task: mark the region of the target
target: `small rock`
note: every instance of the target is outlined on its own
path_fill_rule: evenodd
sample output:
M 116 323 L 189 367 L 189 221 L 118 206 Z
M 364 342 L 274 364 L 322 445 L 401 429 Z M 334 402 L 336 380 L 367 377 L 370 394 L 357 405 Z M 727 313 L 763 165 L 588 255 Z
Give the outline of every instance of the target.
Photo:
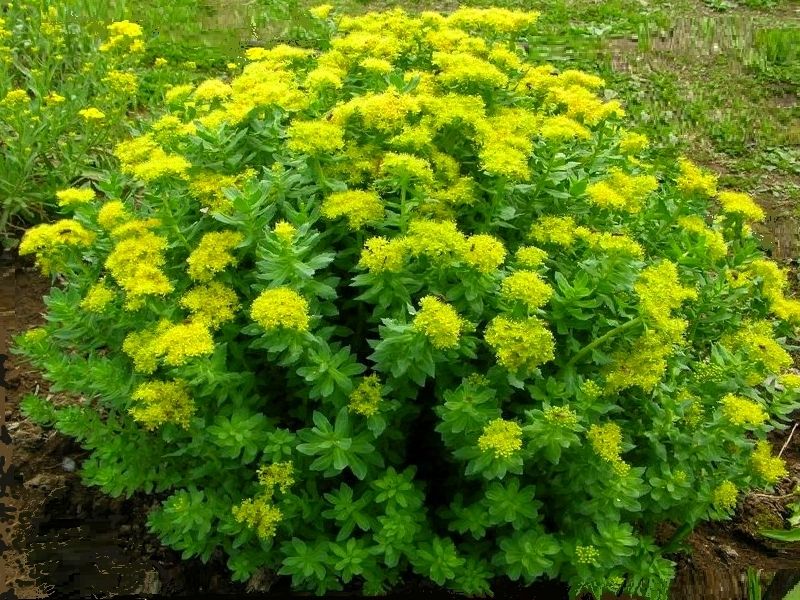
M 733 559 L 738 558 L 739 554 L 735 549 L 730 546 L 724 544 L 719 547 L 720 553 L 724 554 L 727 558 Z
M 125 534 L 130 533 L 132 527 L 128 524 L 124 524 L 120 526 L 119 531 L 121 534 Z
M 62 467 L 64 471 L 69 472 L 74 472 L 76 468 L 76 464 L 75 460 L 69 457 L 64 457 L 62 461 Z
M 145 572 L 143 581 L 137 593 L 145 595 L 153 595 L 158 594 L 161 588 L 161 582 L 157 571 L 154 570 Z

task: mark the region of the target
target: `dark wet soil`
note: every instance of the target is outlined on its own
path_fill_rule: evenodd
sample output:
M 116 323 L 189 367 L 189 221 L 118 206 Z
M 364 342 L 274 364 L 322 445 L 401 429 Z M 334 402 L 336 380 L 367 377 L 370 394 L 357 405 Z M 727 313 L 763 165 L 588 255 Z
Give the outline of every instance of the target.
M 215 556 L 205 565 L 198 560 L 183 561 L 178 553 L 164 547 L 146 530 L 146 514 L 155 501 L 145 495 L 124 499 L 110 499 L 95 489 L 82 486 L 76 469 L 87 454 L 74 442 L 53 431 L 40 428 L 19 415 L 18 402 L 27 393 L 49 394 L 45 383 L 6 351 L 11 334 L 42 323 L 43 298 L 50 286 L 28 265 L 5 255 L 0 262 L 0 358 L 5 358 L 5 399 L 0 394 L 0 408 L 5 419 L 0 454 L 12 467 L 0 481 L 1 517 L 12 527 L 0 531 L 3 568 L 0 590 L 9 598 L 64 597 L 76 598 L 121 595 L 195 596 L 209 594 L 231 598 L 250 592 L 288 593 L 287 582 L 262 574 L 247 585 L 230 583 L 223 556 Z M 704 524 L 688 538 L 689 553 L 676 556 L 679 571 L 670 596 L 675 600 L 747 600 L 747 571 L 750 566 L 759 572 L 765 589 L 786 587 L 800 571 L 800 549 L 759 537 L 759 527 L 780 527 L 786 514 L 786 497 L 800 478 L 800 435 L 795 435 L 784 451 L 791 474 L 772 496 L 752 495 L 743 501 L 733 521 Z M 495 597 L 558 600 L 568 597 L 563 586 L 546 583 L 530 588 L 498 583 Z M 401 590 L 409 597 L 443 595 L 413 579 Z M 773 441 L 780 449 L 789 432 L 779 432 Z M 767 591 L 764 600 L 784 597 Z

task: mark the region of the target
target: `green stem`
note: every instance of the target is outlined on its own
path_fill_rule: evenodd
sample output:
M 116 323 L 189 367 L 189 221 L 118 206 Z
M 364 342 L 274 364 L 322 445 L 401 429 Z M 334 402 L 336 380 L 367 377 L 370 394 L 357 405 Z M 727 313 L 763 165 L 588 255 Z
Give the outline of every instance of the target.
M 612 338 L 640 324 L 642 321 L 641 317 L 637 317 L 611 330 L 582 348 L 579 352 L 577 352 L 567 364 L 566 368 L 572 367 L 596 348 L 600 346 Z
M 683 523 L 675 532 L 667 543 L 662 547 L 661 552 L 662 555 L 666 555 L 675 552 L 686 537 L 691 533 L 693 526 L 689 523 Z

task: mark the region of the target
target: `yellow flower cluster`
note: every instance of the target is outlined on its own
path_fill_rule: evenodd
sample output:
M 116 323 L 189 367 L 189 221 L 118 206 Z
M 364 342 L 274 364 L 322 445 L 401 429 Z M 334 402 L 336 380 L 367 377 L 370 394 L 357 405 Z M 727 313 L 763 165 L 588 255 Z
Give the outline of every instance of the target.
M 150 133 L 128 141 L 119 143 L 115 148 L 114 154 L 120 161 L 120 167 L 122 172 L 133 176 L 145 182 L 152 182 L 161 178 L 170 177 L 185 178 L 191 165 L 187 159 L 177 154 L 168 154 L 154 139 Z
M 753 367 L 753 379 L 747 383 L 754 384 L 761 380 L 765 374 L 776 374 L 781 372 L 792 365 L 792 359 L 788 352 L 773 338 L 773 325 L 768 321 L 750 321 L 743 324 L 741 328 L 736 332 L 723 336 L 721 343 L 730 350 L 743 352 Z
M 215 212 L 225 212 L 231 207 L 231 202 L 225 194 L 225 189 L 238 189 L 249 179 L 255 176 L 255 170 L 248 169 L 235 175 L 224 175 L 212 172 L 198 173 L 192 176 L 189 182 L 189 192 L 200 201 L 201 205 Z
M 142 231 L 118 241 L 104 263 L 106 268 L 126 294 L 126 309 L 135 309 L 141 306 L 147 295 L 164 295 L 173 291 L 173 285 L 161 269 L 165 262 L 166 238 L 149 231 Z
M 326 197 L 322 204 L 321 211 L 324 216 L 330 219 L 338 218 L 343 216 L 347 218 L 349 227 L 354 231 L 360 229 L 370 222 L 379 221 L 384 216 L 384 208 L 379 195 L 375 191 L 348 190 L 340 192 L 336 192 Z
M 730 480 L 725 480 L 714 489 L 712 495 L 712 505 L 719 510 L 726 511 L 730 511 L 734 509 L 737 503 L 738 491 L 737 487 Z
M 577 426 L 579 422 L 579 418 L 576 412 L 571 409 L 567 406 L 553 406 L 543 410 L 544 418 L 549 424 L 556 426 L 571 428 Z
M 501 285 L 501 295 L 509 299 L 523 303 L 531 310 L 535 310 L 545 305 L 551 299 L 554 290 L 536 273 L 532 271 L 516 271 L 504 279 Z
M 62 250 L 71 247 L 81 247 L 90 246 L 95 238 L 95 234 L 76 221 L 69 219 L 63 219 L 51 224 L 41 224 L 28 229 L 20 242 L 18 250 L 20 256 L 35 254 L 36 263 L 45 275 L 53 274 L 63 267 Z
M 242 523 L 255 530 L 258 536 L 263 539 L 267 540 L 275 536 L 278 525 L 282 519 L 283 515 L 280 509 L 272 504 L 269 497 L 261 496 L 257 496 L 259 497 L 246 499 L 240 504 L 232 508 L 235 521 Z
M 523 267 L 527 269 L 534 269 L 543 264 L 548 257 L 548 253 L 543 250 L 534 246 L 521 246 L 517 251 L 514 256 L 517 262 Z
M 721 401 L 723 415 L 732 423 L 738 426 L 744 426 L 748 425 L 757 426 L 766 422 L 769 418 L 767 413 L 761 405 L 754 401 L 743 397 L 732 394 L 726 394 Z
M 180 300 L 181 306 L 189 310 L 192 314 L 192 320 L 201 323 L 211 330 L 216 330 L 222 325 L 234 319 L 239 305 L 236 293 L 233 289 L 219 282 L 213 281 L 205 285 L 198 286 L 189 290 Z
M 692 162 L 684 157 L 678 158 L 679 171 L 679 175 L 676 181 L 678 189 L 688 194 L 698 194 L 702 196 L 709 197 L 715 196 L 717 192 L 717 175 L 705 172 Z
M 730 191 L 720 191 L 717 197 L 724 213 L 729 214 L 739 215 L 746 221 L 763 221 L 766 215 L 763 210 L 748 194 Z
M 78 115 L 82 117 L 86 122 L 99 121 L 105 119 L 106 115 L 100 110 L 95 107 L 91 107 L 79 110 Z
M 763 440 L 757 442 L 751 458 L 752 467 L 756 474 L 770 486 L 789 474 L 785 462 L 781 457 L 772 455 L 772 451 L 769 441 Z
M 112 301 L 116 298 L 116 294 L 113 290 L 106 286 L 104 282 L 99 282 L 91 287 L 80 304 L 81 308 L 90 312 L 99 313 L 103 312 Z
M 90 188 L 69 188 L 69 189 L 57 191 L 56 196 L 59 206 L 64 207 L 73 207 L 88 203 L 95 199 L 96 196 L 94 190 Z
M 587 436 L 594 451 L 599 456 L 605 461 L 610 463 L 617 474 L 625 476 L 631 467 L 621 459 L 622 439 L 622 430 L 618 424 L 611 422 L 603 425 L 592 425 L 588 431 Z
M 489 323 L 484 335 L 486 341 L 495 351 L 498 362 L 512 372 L 530 372 L 554 358 L 555 343 L 552 333 L 547 329 L 542 321 L 534 317 L 522 320 L 515 320 L 502 316 L 497 316 Z
M 138 386 L 133 393 L 132 398 L 135 404 L 128 410 L 135 420 L 141 422 L 147 429 L 152 430 L 164 424 L 173 423 L 185 428 L 189 427 L 191 417 L 196 412 L 196 407 L 189 395 L 187 384 L 182 380 L 174 381 L 153 381 L 144 383 Z
M 594 545 L 584 546 L 578 545 L 575 550 L 576 562 L 580 564 L 594 564 L 599 560 L 600 556 L 599 550 Z
M 496 458 L 509 458 L 522 448 L 522 429 L 519 424 L 514 421 L 505 420 L 500 417 L 489 422 L 483 429 L 483 431 L 478 440 L 478 447 L 483 452 L 492 452 Z
M 631 347 L 617 351 L 612 357 L 612 361 L 605 373 L 605 387 L 607 391 L 614 392 L 631 387 L 638 387 L 644 391 L 652 391 L 663 376 L 667 366 L 666 358 L 672 354 L 673 348 L 672 340 L 668 339 L 654 330 L 648 330 L 645 334 L 635 339 Z
M 619 149 L 622 154 L 628 155 L 640 152 L 646 149 L 649 145 L 649 139 L 645 135 L 633 132 L 626 131 L 620 136 Z
M 126 50 L 132 52 L 139 52 L 144 49 L 144 45 L 141 39 L 143 32 L 141 26 L 127 20 L 110 23 L 107 27 L 109 36 L 108 40 L 99 47 L 100 52 L 107 52 L 115 49 Z
M 268 331 L 281 328 L 302 332 L 308 331 L 309 325 L 308 302 L 298 293 L 286 286 L 264 290 L 253 302 L 250 313 L 252 319 Z
M 187 272 L 192 279 L 202 282 L 208 282 L 217 274 L 229 266 L 236 263 L 236 257 L 230 252 L 244 240 L 243 234 L 233 231 L 223 231 L 219 232 L 211 232 L 204 234 L 198 245 L 191 253 L 187 259 Z
M 706 248 L 709 257 L 713 260 L 718 260 L 725 257 L 728 251 L 724 237 L 722 233 L 707 226 L 703 218 L 696 215 L 684 216 L 678 218 L 678 225 L 688 232 L 694 234 L 702 241 Z
M 136 94 L 139 86 L 138 78 L 134 73 L 117 70 L 110 70 L 107 75 L 103 78 L 103 82 L 114 92 L 121 95 L 131 96 Z
M 676 265 L 668 260 L 664 260 L 643 270 L 634 286 L 635 291 L 639 297 L 639 303 L 642 316 L 649 320 L 656 328 L 666 331 L 673 331 L 678 327 L 671 316 L 673 311 L 679 309 L 684 301 L 697 298 L 697 292 L 693 289 L 681 286 Z
M 743 280 L 738 283 L 747 284 L 754 276 L 760 279 L 763 294 L 768 301 L 772 312 L 779 318 L 794 323 L 800 322 L 800 301 L 785 297 L 784 290 L 789 286 L 787 272 L 772 261 L 765 259 L 757 259 L 746 265 Z
M 123 351 L 134 360 L 134 370 L 147 374 L 154 372 L 161 360 L 166 366 L 181 366 L 186 364 L 190 359 L 211 354 L 215 348 L 211 332 L 207 325 L 198 321 L 191 321 L 187 323 L 173 324 L 163 319 L 155 328 L 137 332 L 133 332 L 127 335 L 123 344 Z
M 321 120 L 303 121 L 296 120 L 291 123 L 287 130 L 288 139 L 287 147 L 296 152 L 317 156 L 335 153 L 344 146 L 344 130 L 339 124 Z
M 576 237 L 576 229 L 577 225 L 572 217 L 568 216 L 545 216 L 540 218 L 532 225 L 529 236 L 532 240 L 538 243 L 557 245 L 565 248 L 569 248 L 575 243 Z
M 652 175 L 630 175 L 618 168 L 614 167 L 609 170 L 607 178 L 589 185 L 586 191 L 589 200 L 592 204 L 601 208 L 612 210 L 620 210 L 631 213 L 636 213 L 641 211 L 648 196 L 658 188 L 658 181 Z
M 377 375 L 372 374 L 363 378 L 361 382 L 353 391 L 350 395 L 348 405 L 350 410 L 365 417 L 370 417 L 378 412 L 382 398 L 381 393 L 381 383 Z
M 461 333 L 464 328 L 465 323 L 452 306 L 443 302 L 434 296 L 425 296 L 420 301 L 420 309 L 416 314 L 413 320 L 413 328 L 426 336 L 434 347 L 438 349 L 450 349 L 458 346 Z
M 274 487 L 277 486 L 281 492 L 286 492 L 295 483 L 294 474 L 294 467 L 291 461 L 273 463 L 269 465 L 260 467 L 257 472 L 259 484 L 265 488 L 267 492 L 274 491 Z

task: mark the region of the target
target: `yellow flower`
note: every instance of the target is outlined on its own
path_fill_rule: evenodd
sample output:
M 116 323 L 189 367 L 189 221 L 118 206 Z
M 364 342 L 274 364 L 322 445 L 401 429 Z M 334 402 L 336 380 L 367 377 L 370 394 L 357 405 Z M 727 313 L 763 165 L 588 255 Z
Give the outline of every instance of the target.
M 275 536 L 277 530 L 277 526 L 283 518 L 283 514 L 279 508 L 269 503 L 269 498 L 263 496 L 259 497 L 247 499 L 237 506 L 232 509 L 235 520 L 240 523 L 244 523 L 249 527 L 255 530 L 258 536 L 262 539 L 267 540 Z
M 145 230 L 140 234 L 120 240 L 106 259 L 105 266 L 126 294 L 126 309 L 137 309 L 146 295 L 164 295 L 172 291 L 173 285 L 160 268 L 165 262 L 164 252 L 167 245 L 167 239 Z
M 90 312 L 97 313 L 101 313 L 116 297 L 116 293 L 102 282 L 99 282 L 91 287 L 80 304 L 81 308 Z
M 279 239 L 286 243 L 291 243 L 296 235 L 297 231 L 296 227 L 286 221 L 282 220 L 275 224 L 273 231 Z
M 538 318 L 530 318 L 520 321 L 497 315 L 489 324 L 485 332 L 485 340 L 495 351 L 498 362 L 512 372 L 524 371 L 529 372 L 554 358 L 555 343 L 552 334 Z
M 560 427 L 566 427 L 571 428 L 577 426 L 579 422 L 578 414 L 567 406 L 553 406 L 543 410 L 544 418 L 549 424 Z
M 32 254 L 36 255 L 36 262 L 44 274 L 53 274 L 63 267 L 61 250 L 65 248 L 88 246 L 94 241 L 95 235 L 78 222 L 73 220 L 63 219 L 51 224 L 41 224 L 28 229 L 20 242 L 18 250 L 20 256 Z
M 111 70 L 103 80 L 103 82 L 111 88 L 115 92 L 128 95 L 133 95 L 137 92 L 139 84 L 136 75 L 133 73 L 125 72 L 117 70 Z
M 769 417 L 765 410 L 756 402 L 743 397 L 732 394 L 727 394 L 721 399 L 722 411 L 727 419 L 734 424 L 740 426 L 750 425 L 757 426 L 766 422 Z
M 0 102 L 0 107 L 5 107 L 13 109 L 29 104 L 30 98 L 27 91 L 23 89 L 11 89 Z
M 391 73 L 393 70 L 393 66 L 390 61 L 383 59 L 371 57 L 363 58 L 359 63 L 359 66 L 368 71 L 383 75 Z
M 467 237 L 467 242 L 469 246 L 466 250 L 464 257 L 465 262 L 480 272 L 486 274 L 491 273 L 497 269 L 506 257 L 506 251 L 501 241 L 493 236 L 485 234 L 479 234 Z
M 610 463 L 618 475 L 625 475 L 631 467 L 621 459 L 620 455 L 622 447 L 622 431 L 618 424 L 614 423 L 607 423 L 603 425 L 592 425 L 589 430 L 587 436 L 593 449 L 597 455 L 605 461 Z
M 157 57 L 154 61 L 154 67 L 159 68 L 167 65 L 169 61 L 165 58 L 161 57 Z
M 413 328 L 427 336 L 433 346 L 438 349 L 450 349 L 458 346 L 461 333 L 464 328 L 465 323 L 452 306 L 441 301 L 433 296 L 426 296 L 420 300 L 420 309 L 416 314 L 413 321 Z
M 189 427 L 191 418 L 196 410 L 195 406 L 189 395 L 186 383 L 180 380 L 174 381 L 153 381 L 142 384 L 137 387 L 132 396 L 136 404 L 128 410 L 134 419 L 142 423 L 148 430 L 152 430 L 159 426 L 169 423 L 177 424 L 185 429 Z
M 308 331 L 309 325 L 308 303 L 300 294 L 286 287 L 279 287 L 263 291 L 253 302 L 250 314 L 252 319 L 268 331 L 279 328 L 283 328 L 300 332 Z
M 697 293 L 694 289 L 681 286 L 678 276 L 677 265 L 667 260 L 663 260 L 659 263 L 648 267 L 642 271 L 635 285 L 634 289 L 639 297 L 641 313 L 657 327 L 665 329 L 669 327 L 670 316 L 673 311 L 679 309 L 684 301 L 697 298 Z
M 533 310 L 540 308 L 548 302 L 553 294 L 553 290 L 537 273 L 530 271 L 516 271 L 504 279 L 501 285 L 501 295 L 506 298 L 521 302 L 526 305 L 528 309 Z
M 236 292 L 231 288 L 219 282 L 213 281 L 208 284 L 190 289 L 180 300 L 180 304 L 191 312 L 193 320 L 201 323 L 213 331 L 222 325 L 234 319 L 239 306 Z
M 173 325 L 160 333 L 153 343 L 153 348 L 157 356 L 162 357 L 165 365 L 172 366 L 180 366 L 186 364 L 189 359 L 208 355 L 213 353 L 214 347 L 213 339 L 209 328 L 204 322 L 195 321 L 189 323 Z
M 683 229 L 696 235 L 701 239 L 706 246 L 709 257 L 713 260 L 721 259 L 727 255 L 727 246 L 723 234 L 707 226 L 703 218 L 697 215 L 678 217 L 678 223 Z
M 287 130 L 288 139 L 287 147 L 294 151 L 316 156 L 333 153 L 340 149 L 344 146 L 344 130 L 339 124 L 323 121 L 293 121 Z
M 53 91 L 50 91 L 45 98 L 45 104 L 49 106 L 60 104 L 66 101 L 65 97 Z
M 73 207 L 90 202 L 95 198 L 95 193 L 93 189 L 89 188 L 71 188 L 66 190 L 56 191 L 56 197 L 60 206 L 65 207 Z
M 277 486 L 281 492 L 286 492 L 295 483 L 294 474 L 294 467 L 291 461 L 272 463 L 267 466 L 261 466 L 257 472 L 259 484 L 265 488 L 265 493 L 269 494 L 274 492 L 274 487 Z
M 712 496 L 712 503 L 717 510 L 730 511 L 735 508 L 737 501 L 738 491 L 736 486 L 728 480 L 725 480 L 714 489 Z
M 590 202 L 596 206 L 611 210 L 621 210 L 631 213 L 636 213 L 641 210 L 647 197 L 658 188 L 658 182 L 653 176 L 647 175 L 633 176 L 625 173 L 616 167 L 612 167 L 609 171 L 609 178 L 590 184 L 586 191 Z
M 577 226 L 573 218 L 569 216 L 560 217 L 556 216 L 542 216 L 532 225 L 529 237 L 539 243 L 553 244 L 567 248 L 574 244 L 576 237 L 575 231 Z
M 767 374 L 778 374 L 793 364 L 791 356 L 773 336 L 773 325 L 767 321 L 750 321 L 744 323 L 739 331 L 723 336 L 721 343 L 727 348 L 733 351 L 742 350 L 754 369 L 763 368 Z
M 230 85 L 218 79 L 210 79 L 204 81 L 197 86 L 193 93 L 193 98 L 198 102 L 206 103 L 227 98 L 232 95 L 233 91 Z
M 747 221 L 756 222 L 763 221 L 766 216 L 762 208 L 758 206 L 755 202 L 749 195 L 742 193 L 730 191 L 720 191 L 717 197 L 722 207 L 723 213 L 740 215 Z
M 591 565 L 596 564 L 600 557 L 600 554 L 596 547 L 591 545 L 586 546 L 577 545 L 575 550 L 576 562 L 579 564 Z
M 522 448 L 522 429 L 518 423 L 500 418 L 491 421 L 485 426 L 481 435 L 478 440 L 478 447 L 483 452 L 492 452 L 496 458 L 508 458 L 512 456 Z
M 408 246 L 406 240 L 401 238 L 390 240 L 383 237 L 374 237 L 367 240 L 362 251 L 358 265 L 374 274 L 378 274 L 386 272 L 396 272 L 402 269 L 407 254 Z
M 645 149 L 649 146 L 649 141 L 646 135 L 626 131 L 621 135 L 619 143 L 619 149 L 621 153 L 626 155 L 638 153 Z
M 769 441 L 763 440 L 757 442 L 751 458 L 751 463 L 756 474 L 768 484 L 772 485 L 789 474 L 785 463 L 781 457 L 773 456 Z
M 714 196 L 717 192 L 717 175 L 703 170 L 686 158 L 682 157 L 678 159 L 680 174 L 676 181 L 679 190 L 691 194 L 695 193 L 708 197 Z
M 361 382 L 353 391 L 350 395 L 348 406 L 351 411 L 366 417 L 370 417 L 377 413 L 382 399 L 381 394 L 381 383 L 377 375 L 372 374 L 363 378 Z
M 333 6 L 329 4 L 323 4 L 309 9 L 309 13 L 313 16 L 318 19 L 326 19 L 329 15 L 333 9 Z
M 188 268 L 187 272 L 192 279 L 202 282 L 210 281 L 216 274 L 236 262 L 237 258 L 230 252 L 243 241 L 244 235 L 235 231 L 223 231 L 205 233 L 198 245 L 191 253 L 187 259 Z
M 383 218 L 384 208 L 379 196 L 375 191 L 348 190 L 340 192 L 336 192 L 326 197 L 322 204 L 321 211 L 322 215 L 330 219 L 335 219 L 343 216 L 347 218 L 350 229 L 358 230 L 368 223 L 378 221 Z
M 591 138 L 591 131 L 583 125 L 571 118 L 563 115 L 554 115 L 544 119 L 540 127 L 540 133 L 543 138 L 547 140 L 553 140 L 582 139 L 587 140 Z
M 462 7 L 451 13 L 446 19 L 448 24 L 465 29 L 486 29 L 506 34 L 523 32 L 531 27 L 538 19 L 540 13 L 535 11 L 515 11 L 503 8 L 484 8 Z
M 405 153 L 396 153 L 390 152 L 385 154 L 381 166 L 381 172 L 394 177 L 403 182 L 418 181 L 424 183 L 429 183 L 433 181 L 433 172 L 428 161 L 413 155 Z
M 612 357 L 612 361 L 605 373 L 605 389 L 612 393 L 631 387 L 637 387 L 647 392 L 652 391 L 662 378 L 667 367 L 666 358 L 673 353 L 673 345 L 670 340 L 665 339 L 654 330 L 650 330 L 634 340 L 632 347 L 617 351 Z
M 89 108 L 80 110 L 78 113 L 86 122 L 103 120 L 106 116 L 105 113 L 94 107 Z
M 521 246 L 515 254 L 515 258 L 523 268 L 534 269 L 543 264 L 548 257 L 548 253 L 543 250 L 534 246 Z

